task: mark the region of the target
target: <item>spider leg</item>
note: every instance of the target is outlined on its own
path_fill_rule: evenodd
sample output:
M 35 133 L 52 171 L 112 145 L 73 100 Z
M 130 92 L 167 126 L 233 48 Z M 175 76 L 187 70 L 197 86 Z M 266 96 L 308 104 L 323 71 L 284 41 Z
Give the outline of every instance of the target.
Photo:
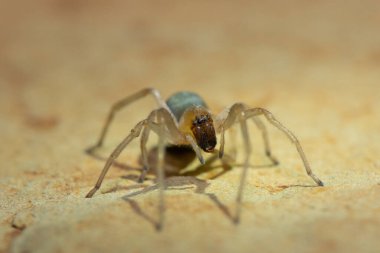
M 225 132 L 224 130 L 220 132 L 220 140 L 219 157 L 220 159 L 225 160 L 225 162 L 231 163 L 231 161 L 236 161 L 236 139 L 236 131 L 231 131 L 229 132 L 230 138 L 231 143 L 232 141 L 232 145 L 231 145 L 233 149 L 231 150 L 229 150 L 228 157 L 229 158 L 225 159 L 224 152 L 225 134 Z
M 131 131 L 129 135 L 119 144 L 111 154 L 107 160 L 106 164 L 105 164 L 101 173 L 95 185 L 86 196 L 86 198 L 91 198 L 96 192 L 100 187 L 106 174 L 113 163 L 117 158 L 125 147 L 135 138 L 139 136 L 142 128 L 147 122 L 147 120 L 143 120 L 138 123 Z
M 169 111 L 164 108 L 160 108 L 151 112 L 147 119 L 140 122 L 132 129 L 130 134 L 117 146 L 108 159 L 95 185 L 86 196 L 86 198 L 91 198 L 100 187 L 104 178 L 110 167 L 120 154 L 122 151 L 132 140 L 140 135 L 141 131 L 143 131 L 141 142 L 143 145 L 144 153 L 146 149 L 145 145 L 147 141 L 150 130 L 154 132 L 158 135 L 158 159 L 156 168 L 157 170 L 157 180 L 159 188 L 159 202 L 158 206 L 159 216 L 159 221 L 156 228 L 161 230 L 164 220 L 164 211 L 165 207 L 164 202 L 164 190 L 165 186 L 164 177 L 165 140 L 167 139 L 173 142 L 178 143 L 184 142 L 185 138 L 178 129 L 174 120 Z M 143 160 L 147 159 L 143 157 Z
M 160 108 L 164 108 L 168 110 L 170 113 L 170 111 L 166 103 L 161 97 L 159 91 L 153 88 L 145 88 L 119 101 L 112 106 L 105 123 L 102 130 L 99 138 L 96 144 L 88 149 L 87 151 L 90 153 L 94 151 L 96 149 L 102 146 L 105 138 L 109 129 L 109 127 L 116 113 L 117 112 L 124 107 L 125 107 L 134 102 L 148 95 L 152 95 Z
M 170 112 L 163 108 L 157 110 L 157 114 L 158 114 L 163 118 L 162 122 L 165 126 L 161 134 L 168 140 L 175 144 L 179 144 L 184 142 L 184 138 L 180 131 L 179 131 L 177 126 Z M 161 131 L 159 125 L 151 125 L 151 127 L 145 127 L 142 133 L 140 145 L 142 157 L 143 165 L 143 169 L 141 174 L 138 180 L 139 183 L 142 183 L 145 179 L 146 175 L 150 168 L 148 161 L 148 157 L 147 153 L 146 144 L 148 140 L 149 134 L 152 129 L 157 133 Z
M 184 143 L 185 139 L 183 135 L 179 130 L 174 119 L 169 111 L 164 108 L 160 108 L 151 113 L 155 115 L 157 123 L 153 122 L 150 126 L 150 130 L 154 131 L 158 136 L 158 156 L 156 169 L 157 173 L 157 179 L 159 190 L 159 202 L 158 204 L 159 220 L 156 226 L 156 230 L 161 230 L 164 223 L 164 218 L 165 204 L 164 200 L 165 178 L 164 168 L 165 146 L 165 139 L 177 144 Z M 146 174 L 142 173 L 140 179 L 143 180 L 145 175 Z
M 283 132 L 295 145 L 302 160 L 307 173 L 319 186 L 323 186 L 322 182 L 312 171 L 301 146 L 298 140 L 293 133 L 280 123 L 268 110 L 261 108 L 256 108 L 248 109 L 244 104 L 236 103 L 216 117 L 215 125 L 217 130 L 221 135 L 221 144 L 219 156 L 223 156 L 224 142 L 224 132 L 231 127 L 234 123 L 239 122 L 241 127 L 242 134 L 244 142 L 245 156 L 243 171 L 241 177 L 236 200 L 236 222 L 239 222 L 240 217 L 242 196 L 246 177 L 247 175 L 247 169 L 249 166 L 249 155 L 251 151 L 251 146 L 249 140 L 249 136 L 247 128 L 246 120 L 255 117 L 262 115 L 273 125 Z M 254 122 L 259 122 L 257 126 L 263 131 L 264 140 L 266 147 L 266 152 L 269 157 L 273 158 L 270 153 L 269 144 L 266 131 L 263 130 L 262 125 L 259 120 Z
M 311 169 L 308 161 L 300 143 L 294 134 L 288 129 L 284 126 L 274 117 L 272 113 L 267 110 L 263 108 L 254 108 L 246 110 L 246 118 L 262 115 L 266 116 L 265 117 L 268 121 L 270 123 L 284 133 L 289 139 L 296 147 L 299 154 L 303 162 L 305 169 L 307 173 L 314 181 L 317 185 L 322 186 L 324 185 L 322 181 L 313 173 Z
M 217 131 L 221 133 L 221 141 L 220 148 L 219 157 L 223 157 L 224 143 L 224 132 L 229 128 L 236 122 L 239 122 L 244 143 L 244 148 L 245 156 L 243 166 L 243 171 L 241 176 L 237 194 L 236 201 L 236 211 L 235 222 L 238 223 L 240 219 L 241 207 L 243 193 L 245 182 L 247 175 L 249 164 L 249 160 L 251 152 L 251 147 L 245 114 L 245 110 L 246 106 L 240 103 L 236 103 L 231 107 L 227 110 L 221 113 L 217 118 L 216 123 Z
M 104 178 L 110 167 L 120 154 L 125 147 L 135 138 L 139 136 L 141 132 L 144 127 L 150 129 L 145 131 L 153 130 L 157 134 L 161 133 L 160 124 L 155 123 L 154 120 L 156 119 L 157 115 L 161 115 L 165 120 L 161 125 L 165 125 L 168 129 L 172 130 L 170 132 L 172 139 L 180 140 L 181 134 L 175 126 L 174 120 L 171 117 L 169 112 L 165 108 L 161 108 L 151 112 L 147 119 L 141 121 L 132 129 L 130 134 L 118 145 L 108 158 L 106 163 L 99 177 L 97 182 L 94 187 L 86 196 L 88 198 L 92 197 L 95 193 L 100 187 Z M 165 134 L 162 135 L 165 137 Z
M 217 125 L 217 131 L 221 132 L 226 130 L 230 127 L 236 122 L 237 117 L 241 111 L 244 111 L 245 119 L 246 119 L 263 115 L 268 121 L 270 123 L 284 133 L 296 147 L 299 154 L 303 162 L 304 167 L 307 173 L 314 181 L 318 185 L 323 187 L 323 182 L 313 173 L 311 169 L 308 161 L 300 143 L 294 134 L 288 129 L 284 126 L 274 117 L 272 113 L 267 110 L 263 108 L 255 108 L 247 109 L 246 105 L 239 103 L 237 103 L 232 106 L 223 112 L 217 118 L 216 127 Z
M 220 141 L 219 154 L 219 158 L 222 158 L 224 154 L 225 136 L 225 131 L 231 127 L 237 120 L 237 115 L 238 117 L 245 108 L 245 104 L 237 103 L 235 104 L 229 108 L 227 108 L 220 113 L 215 119 L 215 127 L 217 132 L 220 133 Z
M 140 141 L 141 156 L 142 156 L 143 169 L 141 174 L 138 180 L 139 183 L 143 183 L 144 180 L 147 172 L 149 171 L 148 154 L 146 146 L 148 139 L 150 131 L 150 128 L 146 127 L 145 127 L 142 133 L 142 135 Z
M 224 155 L 224 150 L 225 136 L 225 132 L 224 127 L 220 127 L 220 143 L 219 154 L 219 158 L 222 159 Z
M 205 163 L 205 161 L 202 155 L 201 150 L 194 139 L 191 135 L 186 135 L 185 137 L 187 141 L 192 147 L 192 148 L 196 154 L 197 157 L 201 164 L 204 165 Z
M 165 179 L 164 168 L 165 144 L 164 139 L 164 118 L 162 114 L 163 113 L 161 113 L 157 115 L 157 117 L 158 123 L 160 127 L 159 126 L 158 139 L 158 154 L 157 171 L 159 190 L 159 203 L 158 207 L 159 217 L 159 221 L 156 226 L 156 229 L 161 230 L 162 227 L 164 222 L 164 213 L 165 209 L 164 194 L 165 184 L 164 177 Z
M 270 145 L 267 131 L 266 127 L 259 117 L 254 117 L 252 118 L 258 129 L 261 131 L 263 140 L 264 142 L 265 152 L 266 156 L 270 159 L 273 164 L 276 165 L 279 163 L 277 159 L 272 155 Z
M 247 125 L 246 119 L 244 119 L 244 112 L 242 112 L 241 115 L 240 120 L 240 124 L 242 135 L 244 141 L 245 157 L 243 167 L 243 171 L 240 180 L 236 201 L 237 206 L 236 207 L 236 212 L 235 223 L 239 223 L 240 219 L 241 207 L 243 190 L 244 188 L 248 170 L 249 164 L 249 160 L 251 152 L 251 147 Z

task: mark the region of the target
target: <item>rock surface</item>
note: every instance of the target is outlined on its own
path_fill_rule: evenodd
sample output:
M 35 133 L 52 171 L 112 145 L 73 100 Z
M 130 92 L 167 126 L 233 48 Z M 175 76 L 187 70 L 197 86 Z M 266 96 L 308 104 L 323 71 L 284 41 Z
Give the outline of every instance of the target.
M 380 4 L 376 1 L 264 1 L 185 1 L 103 1 L 9 1 L 2 1 L 0 12 L 0 186 L 0 251 L 7 252 L 289 252 L 380 252 L 380 159 L 380 105 L 378 97 L 380 93 Z M 148 98 L 120 112 L 104 147 L 98 153 L 98 159 L 85 153 L 85 149 L 95 142 L 110 107 L 114 102 L 146 86 L 158 88 L 165 97 L 179 90 L 192 90 L 202 95 L 214 112 L 219 112 L 226 106 L 238 101 L 267 108 L 298 136 L 315 173 L 325 182 L 325 187 L 314 187 L 314 182 L 306 175 L 296 150 L 282 134 L 268 125 L 273 153 L 280 161 L 279 166 L 265 166 L 269 161 L 264 157 L 260 134 L 253 125 L 249 125 L 254 150 L 244 194 L 241 224 L 234 225 L 234 201 L 242 168 L 236 164 L 224 173 L 220 161 L 214 161 L 203 167 L 193 160 L 187 173 L 179 174 L 171 173 L 167 180 L 165 221 L 162 231 L 156 231 L 158 193 L 153 174 L 142 186 L 135 182 L 141 168 L 138 141 L 133 142 L 110 171 L 100 191 L 91 199 L 83 198 L 95 182 L 108 154 L 139 120 L 145 117 L 154 106 L 152 98 Z M 237 163 L 242 160 L 243 146 L 237 140 Z M 149 145 L 154 156 L 155 138 L 153 134 Z

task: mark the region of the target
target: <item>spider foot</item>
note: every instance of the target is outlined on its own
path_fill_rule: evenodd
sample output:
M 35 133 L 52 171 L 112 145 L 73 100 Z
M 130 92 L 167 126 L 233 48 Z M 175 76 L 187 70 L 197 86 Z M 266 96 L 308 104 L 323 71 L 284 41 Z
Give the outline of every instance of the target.
M 237 225 L 240 223 L 240 216 L 235 216 L 237 217 L 233 218 L 233 222 L 236 226 Z
M 90 155 L 94 154 L 97 149 L 100 148 L 101 145 L 97 144 L 92 146 L 91 146 L 86 149 L 85 152 Z
M 279 161 L 274 157 L 270 156 L 272 157 L 269 157 L 269 158 L 274 166 L 275 166 L 279 165 Z
M 274 166 L 278 165 L 279 163 L 278 159 L 271 154 L 270 150 L 267 150 L 266 153 L 266 155 L 271 161 Z
M 321 180 L 317 179 L 320 181 L 317 182 L 318 186 L 324 186 L 324 184 Z
M 162 231 L 163 227 L 163 224 L 162 223 L 159 223 L 155 224 L 155 229 L 158 231 Z
M 141 173 L 141 174 L 138 179 L 138 183 L 143 183 L 145 179 L 147 171 L 147 170 L 144 166 L 144 168 Z

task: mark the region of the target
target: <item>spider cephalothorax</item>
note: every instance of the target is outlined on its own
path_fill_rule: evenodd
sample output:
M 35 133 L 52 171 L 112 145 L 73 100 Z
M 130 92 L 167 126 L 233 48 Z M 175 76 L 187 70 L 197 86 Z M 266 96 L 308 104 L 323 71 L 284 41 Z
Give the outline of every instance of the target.
M 203 113 L 205 114 L 196 115 L 195 118 L 192 123 L 191 129 L 199 147 L 206 152 L 213 152 L 215 147 L 217 143 L 215 131 L 213 123 L 213 121 L 210 114 L 208 113 Z

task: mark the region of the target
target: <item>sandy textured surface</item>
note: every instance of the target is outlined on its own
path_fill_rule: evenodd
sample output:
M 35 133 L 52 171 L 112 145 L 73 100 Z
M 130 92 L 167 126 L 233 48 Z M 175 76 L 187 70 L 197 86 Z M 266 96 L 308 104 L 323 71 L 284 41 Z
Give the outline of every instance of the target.
M 380 252 L 380 134 L 380 32 L 380 1 L 278 1 L 161 1 L 83 1 L 67 0 L 9 1 L 0 2 L 0 251 L 7 252 L 327 252 Z M 254 150 L 245 192 L 242 219 L 239 225 L 233 224 L 234 203 L 241 167 L 232 165 L 232 170 L 218 176 L 221 168 L 219 161 L 198 169 L 196 161 L 190 165 L 197 169 L 183 176 L 169 177 L 167 184 L 165 222 L 162 232 L 156 231 L 158 193 L 155 189 L 154 174 L 143 186 L 136 183 L 139 166 L 139 143 L 134 141 L 110 171 L 101 190 L 91 200 L 84 197 L 96 180 L 107 156 L 138 120 L 146 116 L 155 103 L 148 98 L 121 112 L 103 149 L 99 151 L 100 160 L 87 155 L 83 151 L 95 142 L 108 111 L 113 102 L 146 86 L 157 87 L 165 97 L 178 90 L 191 90 L 202 94 L 215 112 L 237 101 L 267 108 L 299 137 L 314 171 L 325 183 L 326 187 L 314 187 L 314 183 L 305 173 L 296 150 L 280 132 L 270 127 L 273 152 L 281 162 L 279 166 L 267 167 L 259 132 L 250 124 L 250 131 Z M 238 141 L 238 163 L 243 149 Z M 155 137 L 148 144 L 154 149 Z

